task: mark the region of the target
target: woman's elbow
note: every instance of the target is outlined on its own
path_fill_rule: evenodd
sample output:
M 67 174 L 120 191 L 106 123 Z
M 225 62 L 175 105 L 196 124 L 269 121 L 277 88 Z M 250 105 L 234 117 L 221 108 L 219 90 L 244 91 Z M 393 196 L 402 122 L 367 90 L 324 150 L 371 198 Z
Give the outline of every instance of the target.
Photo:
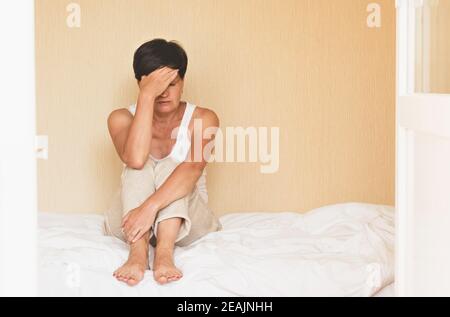
M 129 168 L 140 170 L 144 168 L 146 162 L 144 159 L 132 157 L 131 158 L 125 157 L 124 158 L 124 162 Z
M 126 163 L 127 166 L 133 169 L 138 170 L 142 170 L 144 168 L 144 164 L 143 164 L 139 162 L 135 163 L 136 162 L 132 162 L 130 163 Z

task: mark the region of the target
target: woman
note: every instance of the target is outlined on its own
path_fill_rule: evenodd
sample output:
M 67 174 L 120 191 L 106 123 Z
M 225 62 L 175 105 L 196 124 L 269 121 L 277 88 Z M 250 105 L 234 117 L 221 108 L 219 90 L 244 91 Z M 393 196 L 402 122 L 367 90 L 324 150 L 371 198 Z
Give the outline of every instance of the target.
M 119 109 L 112 112 L 108 119 L 108 126 L 111 137 L 118 154 L 124 165 L 121 180 L 121 185 L 106 216 L 105 227 L 108 234 L 113 235 L 129 243 L 130 249 L 128 261 L 112 274 L 119 280 L 133 286 L 140 282 L 149 266 L 149 247 L 155 247 L 155 255 L 152 268 L 155 280 L 161 284 L 179 280 L 183 274 L 174 264 L 173 258 L 174 246 L 185 246 L 207 234 L 221 229 L 221 224 L 207 206 L 206 176 L 205 169 L 208 158 L 201 154 L 201 159 L 194 160 L 194 151 L 201 151 L 203 155 L 203 148 L 212 140 L 202 138 L 206 129 L 218 129 L 219 120 L 216 114 L 209 109 L 197 107 L 181 100 L 188 61 L 185 51 L 176 42 L 168 42 L 162 39 L 156 39 L 142 45 L 135 53 L 133 65 L 139 88 L 137 104 L 125 109 Z M 194 120 L 201 123 L 201 131 L 194 131 Z M 201 142 L 194 142 L 196 133 L 202 133 Z

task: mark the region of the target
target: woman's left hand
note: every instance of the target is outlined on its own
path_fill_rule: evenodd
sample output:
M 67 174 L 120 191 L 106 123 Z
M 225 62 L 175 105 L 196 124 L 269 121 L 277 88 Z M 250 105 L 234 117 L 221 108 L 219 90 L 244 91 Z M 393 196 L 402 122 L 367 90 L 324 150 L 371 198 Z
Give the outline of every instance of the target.
M 142 238 L 143 235 L 149 231 L 153 224 L 155 220 L 157 214 L 152 208 L 140 206 L 127 213 L 123 219 L 122 224 L 123 232 L 126 239 L 130 244 L 135 242 Z

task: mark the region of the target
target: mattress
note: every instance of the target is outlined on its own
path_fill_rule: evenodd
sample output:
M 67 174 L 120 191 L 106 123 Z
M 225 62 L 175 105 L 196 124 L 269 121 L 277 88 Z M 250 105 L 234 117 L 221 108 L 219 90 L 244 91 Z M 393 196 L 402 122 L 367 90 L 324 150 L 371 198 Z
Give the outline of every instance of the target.
M 130 287 L 112 277 L 112 273 L 127 260 L 128 246 L 118 239 L 103 234 L 103 216 L 94 214 L 61 214 L 39 213 L 39 296 L 205 296 L 291 297 L 332 296 L 373 296 L 394 282 L 394 208 L 390 206 L 353 203 L 324 206 L 304 214 L 291 212 L 273 213 L 235 213 L 220 217 L 224 230 L 209 234 L 187 247 L 176 247 L 174 255 L 175 263 L 183 272 L 183 279 L 163 286 L 153 280 L 152 271 L 147 271 L 144 279 L 138 286 Z

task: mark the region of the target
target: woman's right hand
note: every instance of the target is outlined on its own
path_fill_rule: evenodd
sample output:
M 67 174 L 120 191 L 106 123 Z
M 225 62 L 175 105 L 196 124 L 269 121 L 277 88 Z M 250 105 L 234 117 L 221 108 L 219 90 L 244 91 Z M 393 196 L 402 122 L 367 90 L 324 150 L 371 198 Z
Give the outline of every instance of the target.
M 158 69 L 153 72 L 147 76 L 142 76 L 140 83 L 139 82 L 140 93 L 155 98 L 159 96 L 164 93 L 164 92 L 170 84 L 176 77 L 178 73 L 178 70 L 173 70 L 167 66 L 162 68 Z

